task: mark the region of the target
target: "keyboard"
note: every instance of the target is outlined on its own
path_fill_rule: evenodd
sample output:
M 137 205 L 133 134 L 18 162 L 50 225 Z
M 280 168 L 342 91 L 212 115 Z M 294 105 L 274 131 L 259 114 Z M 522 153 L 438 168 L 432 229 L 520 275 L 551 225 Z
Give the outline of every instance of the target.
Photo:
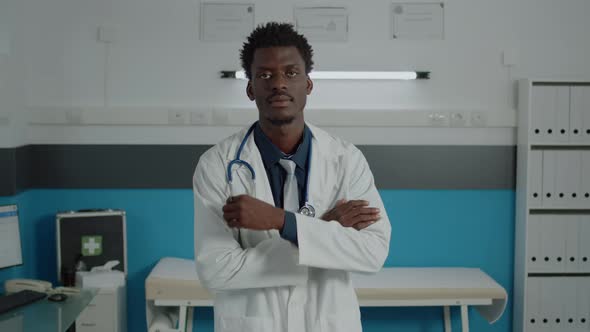
M 43 299 L 47 296 L 45 293 L 28 290 L 24 290 L 9 294 L 8 295 L 0 296 L 0 314 L 21 306 Z

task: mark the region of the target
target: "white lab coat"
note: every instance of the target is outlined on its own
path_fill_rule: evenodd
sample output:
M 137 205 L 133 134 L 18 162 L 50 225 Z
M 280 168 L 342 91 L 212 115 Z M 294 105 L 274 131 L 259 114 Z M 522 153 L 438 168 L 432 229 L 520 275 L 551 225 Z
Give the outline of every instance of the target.
M 195 256 L 197 273 L 202 284 L 215 293 L 214 316 L 216 332 L 280 332 L 358 332 L 362 330 L 359 307 L 349 272 L 376 272 L 380 270 L 388 254 L 391 226 L 381 199 L 375 187 L 373 177 L 365 158 L 355 146 L 331 135 L 309 124 L 313 136 L 309 189 L 310 202 L 316 210 L 316 219 L 296 213 L 297 225 L 298 247 L 281 237 L 278 231 L 258 231 L 229 228 L 222 216 L 222 207 L 229 196 L 245 193 L 274 205 L 273 197 L 260 154 L 250 134 L 240 158 L 249 162 L 256 172 L 256 180 L 252 181 L 250 173 L 244 166 L 233 166 L 233 189 L 226 180 L 226 168 L 230 160 L 234 159 L 237 150 L 246 133 L 246 128 L 216 145 L 202 155 L 196 168 L 193 180 L 195 207 Z M 381 220 L 360 231 L 342 226 L 336 221 L 325 221 L 318 219 L 341 198 L 368 200 L 371 206 L 381 208 Z

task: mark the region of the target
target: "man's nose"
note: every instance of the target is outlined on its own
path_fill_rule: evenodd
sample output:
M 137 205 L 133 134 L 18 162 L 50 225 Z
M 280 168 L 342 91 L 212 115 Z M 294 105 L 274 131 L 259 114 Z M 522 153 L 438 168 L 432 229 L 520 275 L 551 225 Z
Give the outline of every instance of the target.
M 280 74 L 278 75 L 273 75 L 272 79 L 271 80 L 271 86 L 272 90 L 286 90 L 287 88 L 287 81 L 285 76 Z

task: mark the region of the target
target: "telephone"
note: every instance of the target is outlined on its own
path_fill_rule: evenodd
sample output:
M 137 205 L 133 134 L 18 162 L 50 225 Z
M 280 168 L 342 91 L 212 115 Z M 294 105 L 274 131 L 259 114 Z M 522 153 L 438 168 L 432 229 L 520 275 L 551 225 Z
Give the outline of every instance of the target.
M 77 294 L 81 292 L 78 288 L 66 287 L 62 287 L 52 288 L 52 284 L 47 281 L 31 279 L 13 279 L 5 281 L 5 292 L 8 294 L 17 292 L 23 290 L 31 290 L 39 292 L 47 293 L 49 295 L 58 293 L 63 294 Z
M 4 286 L 6 293 L 14 293 L 23 290 L 30 290 L 47 293 L 52 289 L 52 285 L 50 282 L 46 281 L 31 279 L 13 279 L 11 280 L 6 280 Z

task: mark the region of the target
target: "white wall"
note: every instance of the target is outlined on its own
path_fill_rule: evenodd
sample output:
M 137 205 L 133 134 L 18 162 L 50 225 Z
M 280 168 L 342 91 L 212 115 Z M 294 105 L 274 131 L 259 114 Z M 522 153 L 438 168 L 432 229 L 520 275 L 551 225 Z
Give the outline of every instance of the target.
M 497 113 L 515 108 L 514 79 L 531 76 L 590 79 L 590 3 L 586 0 L 445 0 L 445 39 L 437 41 L 402 41 L 389 39 L 391 1 L 380 0 L 366 1 L 343 0 L 312 3 L 347 6 L 350 13 L 349 41 L 345 43 L 314 43 L 316 70 L 390 70 L 411 68 L 432 71 L 430 81 L 391 82 L 317 82 L 308 104 L 309 112 L 315 109 L 406 110 L 484 110 L 492 118 Z M 245 81 L 220 80 L 217 73 L 223 69 L 239 69 L 238 53 L 242 42 L 211 43 L 198 41 L 198 0 L 23 0 L 25 8 L 24 48 L 26 103 L 31 108 L 63 107 L 158 108 L 164 110 L 176 107 L 201 109 L 254 108 L 244 93 Z M 213 143 L 235 128 L 172 127 L 103 127 L 33 126 L 28 142 L 112 143 Z M 478 129 L 436 128 L 335 128 L 356 143 L 384 142 L 377 134 L 388 136 L 385 142 L 394 144 L 440 144 L 514 144 L 513 128 Z M 292 21 L 292 7 L 310 2 L 290 1 L 250 0 L 256 4 L 256 22 L 272 20 Z M 111 44 L 99 43 L 96 38 L 98 26 L 116 27 L 116 41 Z M 512 50 L 519 54 L 519 62 L 512 69 L 501 64 L 503 50 Z
M 20 146 L 26 144 L 26 113 L 24 109 L 24 74 L 23 69 L 24 63 L 22 55 L 22 29 L 19 29 L 23 17 L 22 8 L 18 0 L 4 0 L 0 2 L 0 148 Z

